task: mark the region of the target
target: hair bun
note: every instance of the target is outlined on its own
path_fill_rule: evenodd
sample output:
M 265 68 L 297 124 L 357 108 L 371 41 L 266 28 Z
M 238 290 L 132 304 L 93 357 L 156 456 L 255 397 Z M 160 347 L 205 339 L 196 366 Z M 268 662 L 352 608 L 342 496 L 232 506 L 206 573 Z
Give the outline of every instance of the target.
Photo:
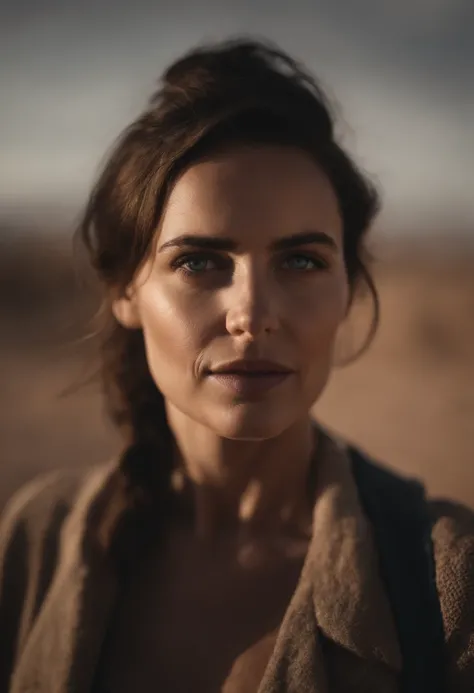
M 284 113 L 291 117 L 297 111 L 311 129 L 318 133 L 320 140 L 333 140 L 333 120 L 330 107 L 320 87 L 298 62 L 270 43 L 243 39 L 235 39 L 210 47 L 202 46 L 189 52 L 170 66 L 163 74 L 161 88 L 151 100 L 152 107 L 159 102 L 169 107 L 191 106 L 199 113 L 199 102 L 215 110 L 226 109 L 232 104 L 240 103 L 243 108 L 250 107 Z

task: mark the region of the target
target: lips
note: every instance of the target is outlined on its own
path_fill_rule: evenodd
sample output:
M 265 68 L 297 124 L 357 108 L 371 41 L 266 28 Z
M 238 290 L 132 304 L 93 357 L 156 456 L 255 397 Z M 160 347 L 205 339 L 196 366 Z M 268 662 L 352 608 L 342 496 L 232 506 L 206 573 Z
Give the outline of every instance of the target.
M 236 361 L 224 363 L 210 369 L 210 374 L 215 375 L 231 375 L 254 376 L 268 376 L 278 374 L 290 374 L 293 370 L 279 363 L 267 360 L 236 360 Z
M 242 399 L 254 400 L 258 399 L 290 377 L 293 371 L 284 365 L 272 361 L 256 360 L 241 360 L 221 364 L 211 369 L 208 374 L 211 380 L 220 386 L 225 388 Z

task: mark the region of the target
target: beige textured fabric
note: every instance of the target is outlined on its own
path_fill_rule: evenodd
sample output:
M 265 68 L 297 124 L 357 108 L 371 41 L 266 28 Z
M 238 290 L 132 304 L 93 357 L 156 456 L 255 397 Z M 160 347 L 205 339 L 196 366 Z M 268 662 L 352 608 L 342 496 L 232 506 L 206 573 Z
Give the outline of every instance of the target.
M 119 593 L 116 571 L 109 552 L 114 525 L 124 517 L 129 500 L 114 462 L 86 473 L 49 475 L 23 488 L 11 501 L 4 514 L 0 532 L 0 693 L 90 693 L 104 635 Z M 400 653 L 389 604 L 377 571 L 377 559 L 371 529 L 362 511 L 345 447 L 323 433 L 317 458 L 318 489 L 314 512 L 313 536 L 302 574 L 280 629 L 259 693 L 396 693 Z M 433 532 L 438 586 L 445 625 L 450 681 L 449 691 L 463 693 L 474 692 L 474 513 L 452 503 L 431 503 L 435 521 Z

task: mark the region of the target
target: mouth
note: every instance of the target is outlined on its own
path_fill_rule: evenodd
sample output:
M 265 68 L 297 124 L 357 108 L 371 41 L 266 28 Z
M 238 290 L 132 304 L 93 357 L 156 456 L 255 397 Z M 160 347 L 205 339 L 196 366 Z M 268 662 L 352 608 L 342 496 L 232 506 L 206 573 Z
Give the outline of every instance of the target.
M 293 372 L 290 368 L 276 362 L 265 360 L 236 360 L 236 361 L 224 363 L 208 370 L 210 375 L 234 375 L 250 377 L 259 377 L 289 374 Z
M 221 364 L 209 370 L 208 377 L 219 385 L 231 391 L 241 399 L 253 400 L 257 399 L 289 378 L 295 371 L 281 364 L 275 362 L 258 360 L 241 360 Z

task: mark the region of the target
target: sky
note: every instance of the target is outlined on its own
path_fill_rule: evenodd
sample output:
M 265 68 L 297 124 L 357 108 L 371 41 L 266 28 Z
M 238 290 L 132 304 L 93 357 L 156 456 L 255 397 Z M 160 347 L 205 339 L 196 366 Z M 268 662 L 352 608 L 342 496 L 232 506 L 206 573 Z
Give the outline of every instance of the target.
M 209 0 L 194 2 L 134 0 L 0 0 L 0 217 L 26 217 L 56 212 L 74 216 L 81 209 L 106 153 L 122 129 L 139 113 L 165 66 L 195 44 L 241 34 L 270 38 L 302 61 L 316 74 L 339 110 L 339 138 L 381 188 L 385 207 L 381 218 L 387 229 L 437 231 L 453 224 L 474 231 L 474 1 L 470 0 L 400 0 L 393 2 L 374 0 Z

